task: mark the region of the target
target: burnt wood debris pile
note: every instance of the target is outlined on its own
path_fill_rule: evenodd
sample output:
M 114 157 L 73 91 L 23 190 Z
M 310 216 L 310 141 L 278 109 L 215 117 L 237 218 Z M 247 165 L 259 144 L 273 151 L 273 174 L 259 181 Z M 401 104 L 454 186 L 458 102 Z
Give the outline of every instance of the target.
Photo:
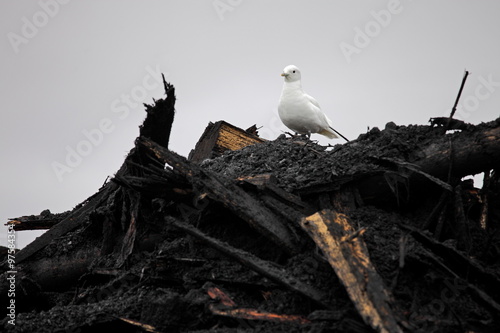
M 16 326 L 8 325 L 8 316 L 2 320 L 2 329 L 20 332 L 94 332 L 98 330 L 136 332 L 498 332 L 500 328 L 500 119 L 478 125 L 436 117 L 427 125 L 398 126 L 389 122 L 383 131 L 375 128 L 347 143 L 325 148 L 306 138 L 281 136 L 270 142 L 258 137 L 255 126 L 245 131 L 224 122 L 210 124 L 188 159 L 167 149 L 174 115 L 175 87 L 164 81 L 166 97 L 146 106 L 147 115 L 134 146 L 115 175 L 93 195 L 67 213 L 53 214 L 48 210 L 39 215 L 14 218 L 8 222 L 17 230 L 44 228 L 49 230 L 16 254 Z M 0 290 L 3 304 L 7 304 L 7 265 L 4 257 Z M 484 183 L 479 190 L 465 176 L 484 173 Z

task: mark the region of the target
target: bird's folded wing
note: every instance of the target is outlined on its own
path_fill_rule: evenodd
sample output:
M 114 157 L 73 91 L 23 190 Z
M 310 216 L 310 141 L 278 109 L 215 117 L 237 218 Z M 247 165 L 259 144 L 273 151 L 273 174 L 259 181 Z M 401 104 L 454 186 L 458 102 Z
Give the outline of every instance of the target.
M 319 108 L 320 108 L 320 106 L 318 102 L 311 96 L 307 94 L 304 94 L 307 99 L 315 106 Z
M 323 112 L 319 106 L 319 104 L 315 99 L 308 95 L 306 95 L 308 98 L 311 104 L 309 104 L 311 109 L 314 113 L 319 122 L 325 126 L 331 126 L 331 122 L 328 118 Z
M 328 115 L 327 117 L 325 113 L 325 117 L 328 123 L 331 128 L 333 127 L 333 123 L 332 122 L 328 117 Z

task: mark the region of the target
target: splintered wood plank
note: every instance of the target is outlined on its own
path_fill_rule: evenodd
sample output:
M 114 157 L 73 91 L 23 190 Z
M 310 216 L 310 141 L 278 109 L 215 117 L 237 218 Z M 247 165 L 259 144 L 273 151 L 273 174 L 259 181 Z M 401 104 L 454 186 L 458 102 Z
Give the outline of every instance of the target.
M 321 250 L 335 272 L 346 289 L 349 296 L 365 323 L 379 332 L 403 332 L 391 308 L 393 301 L 381 278 L 376 271 L 370 260 L 368 251 L 364 242 L 361 238 L 361 231 L 356 237 L 356 231 L 352 226 L 350 220 L 346 215 L 328 210 L 323 210 L 301 220 L 301 226 L 311 237 Z
M 236 302 L 228 295 L 223 291 L 215 286 L 212 286 L 208 288 L 207 293 L 212 299 L 217 300 L 223 305 L 227 307 L 234 308 L 237 306 Z
M 118 319 L 129 324 L 139 328 L 147 332 L 156 333 L 161 333 L 153 326 L 148 324 L 142 323 L 138 321 L 122 317 L 118 317 Z
M 218 137 L 216 144 L 218 148 L 226 150 L 238 150 L 247 146 L 258 143 L 264 142 L 264 140 L 253 135 L 241 129 L 222 121 Z
M 194 150 L 189 155 L 189 160 L 194 162 L 199 163 L 206 159 L 216 157 L 228 150 L 238 150 L 253 144 L 264 142 L 265 140 L 260 138 L 256 135 L 223 121 L 219 121 L 215 123 L 209 123 L 196 145 Z

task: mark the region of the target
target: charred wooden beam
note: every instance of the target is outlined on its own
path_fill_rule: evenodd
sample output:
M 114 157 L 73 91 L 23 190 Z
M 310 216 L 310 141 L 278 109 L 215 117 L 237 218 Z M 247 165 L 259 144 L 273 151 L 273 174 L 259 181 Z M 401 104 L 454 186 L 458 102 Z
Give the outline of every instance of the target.
M 5 225 L 13 225 L 13 229 L 16 231 L 33 230 L 45 230 L 49 229 L 61 221 L 61 219 L 45 219 L 31 220 L 23 221 L 16 219 L 10 219 Z
M 12 225 L 15 231 L 30 230 L 42 230 L 49 229 L 58 223 L 66 217 L 70 213 L 68 212 L 54 214 L 50 212 L 47 208 L 38 215 L 20 216 L 22 217 L 10 218 L 9 221 L 4 225 Z
M 444 136 L 441 140 L 424 147 L 416 154 L 420 157 L 416 160 L 411 162 L 417 165 L 422 171 L 439 178 L 446 179 L 450 163 L 453 165 L 452 176 L 459 178 L 469 175 L 481 173 L 485 170 L 497 168 L 500 166 L 500 119 L 498 118 L 496 126 L 479 130 L 464 131 L 460 133 L 456 133 L 451 137 L 452 147 L 450 145 L 448 137 Z M 453 153 L 449 154 L 452 149 Z

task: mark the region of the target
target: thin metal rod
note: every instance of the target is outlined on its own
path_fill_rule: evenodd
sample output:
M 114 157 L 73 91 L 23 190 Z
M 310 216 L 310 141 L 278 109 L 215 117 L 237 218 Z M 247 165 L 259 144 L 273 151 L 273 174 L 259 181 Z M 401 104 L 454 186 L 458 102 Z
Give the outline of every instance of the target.
M 455 102 L 450 115 L 449 119 L 451 120 L 453 117 L 456 111 L 457 106 L 463 90 L 466 80 L 469 74 L 469 71 L 465 70 L 465 71 L 461 85 Z

